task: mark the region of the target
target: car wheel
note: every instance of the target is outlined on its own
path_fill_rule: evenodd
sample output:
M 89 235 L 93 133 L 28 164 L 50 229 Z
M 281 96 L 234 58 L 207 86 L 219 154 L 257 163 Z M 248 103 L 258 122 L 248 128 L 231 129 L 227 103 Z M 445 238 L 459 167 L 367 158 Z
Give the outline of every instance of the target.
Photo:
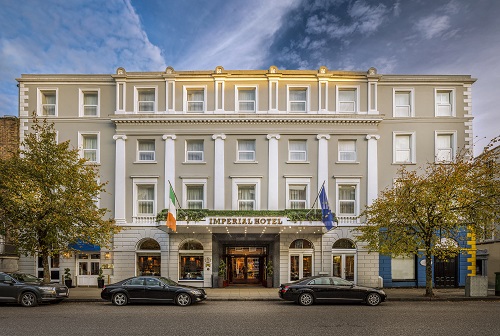
M 128 303 L 128 299 L 127 294 L 119 292 L 121 293 L 115 293 L 112 297 L 112 303 L 117 306 L 124 306 Z
M 37 296 L 32 292 L 26 292 L 21 295 L 21 297 L 20 302 L 22 306 L 27 307 L 33 307 L 38 305 L 38 303 Z
M 298 302 L 300 305 L 307 306 L 312 305 L 314 301 L 314 298 L 312 294 L 308 293 L 303 293 L 299 296 L 298 301 Z
M 190 295 L 186 293 L 182 293 L 178 294 L 175 300 L 176 304 L 180 306 L 187 306 L 191 304 L 192 300 Z
M 366 298 L 366 304 L 371 306 L 375 306 L 379 304 L 380 304 L 381 300 L 381 296 L 379 294 L 375 293 L 371 292 L 373 293 L 369 293 Z

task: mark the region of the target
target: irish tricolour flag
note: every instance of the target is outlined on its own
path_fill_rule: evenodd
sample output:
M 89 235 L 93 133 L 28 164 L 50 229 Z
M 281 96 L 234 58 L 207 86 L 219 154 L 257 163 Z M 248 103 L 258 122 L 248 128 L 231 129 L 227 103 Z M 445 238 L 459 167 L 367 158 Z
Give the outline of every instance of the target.
M 167 220 L 166 224 L 171 230 L 176 231 L 176 212 L 175 201 L 176 199 L 174 191 L 171 185 L 170 184 L 169 199 L 169 204 Z

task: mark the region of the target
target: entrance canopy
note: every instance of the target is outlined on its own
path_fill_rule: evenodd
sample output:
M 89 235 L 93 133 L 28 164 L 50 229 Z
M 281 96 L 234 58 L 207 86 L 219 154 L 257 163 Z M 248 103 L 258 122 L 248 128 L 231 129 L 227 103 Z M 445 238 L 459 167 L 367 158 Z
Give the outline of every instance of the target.
M 288 218 L 280 217 L 208 217 L 203 220 L 195 222 L 177 221 L 177 233 L 213 233 L 246 234 L 275 234 L 286 233 L 323 234 L 328 231 L 321 221 L 303 221 L 299 222 L 289 221 Z M 169 233 L 173 231 L 166 227 L 165 222 L 159 222 L 159 228 Z
M 98 252 L 101 250 L 100 246 L 83 242 L 84 241 L 79 240 L 78 242 L 73 244 L 69 244 L 69 248 L 74 250 L 85 251 L 94 252 Z

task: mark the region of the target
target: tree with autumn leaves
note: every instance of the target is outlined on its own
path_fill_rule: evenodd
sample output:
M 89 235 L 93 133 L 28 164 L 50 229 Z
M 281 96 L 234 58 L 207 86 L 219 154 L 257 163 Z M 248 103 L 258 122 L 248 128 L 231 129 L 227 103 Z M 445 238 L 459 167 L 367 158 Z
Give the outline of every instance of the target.
M 30 131 L 26 136 L 18 152 L 5 159 L 0 160 L 0 235 L 8 234 L 10 241 L 18 247 L 20 253 L 33 256 L 37 255 L 43 258 L 44 280 L 50 282 L 49 258 L 69 250 L 71 244 L 82 242 L 104 246 L 109 245 L 114 233 L 118 232 L 118 228 L 107 214 L 108 210 L 97 206 L 96 201 L 105 190 L 105 183 L 100 183 L 96 166 L 79 157 L 78 149 L 70 148 L 69 141 L 57 143 L 54 125 L 45 119 L 39 120 L 34 116 Z
M 405 165 L 399 169 L 397 181 L 393 187 L 383 190 L 377 199 L 361 213 L 367 224 L 359 228 L 360 233 L 359 240 L 367 242 L 369 250 L 392 256 L 406 256 L 423 254 L 425 258 L 426 280 L 426 296 L 433 296 L 432 267 L 433 258 L 447 259 L 455 257 L 460 253 L 469 253 L 466 244 L 456 244 L 457 240 L 466 239 L 466 233 L 479 238 L 491 236 L 498 228 L 500 209 L 500 178 L 499 147 L 495 147 L 500 139 L 495 137 L 480 156 L 472 158 L 469 151 L 462 150 L 452 162 L 444 162 L 428 163 L 423 167 L 410 171 Z

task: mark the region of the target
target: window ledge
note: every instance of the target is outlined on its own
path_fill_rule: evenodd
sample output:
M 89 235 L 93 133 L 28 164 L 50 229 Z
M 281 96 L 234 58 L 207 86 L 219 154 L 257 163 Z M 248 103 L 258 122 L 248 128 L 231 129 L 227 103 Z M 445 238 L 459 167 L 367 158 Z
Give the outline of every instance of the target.
M 360 164 L 360 162 L 356 161 L 337 161 L 334 163 L 339 164 Z
M 234 161 L 235 164 L 258 164 L 258 161 Z
M 181 163 L 183 164 L 192 165 L 190 164 L 197 165 L 202 165 L 206 164 L 206 161 L 185 161 Z
M 134 161 L 134 164 L 154 164 L 159 163 L 156 160 L 154 161 Z
M 415 165 L 418 163 L 414 162 L 393 162 L 392 165 Z
M 286 161 L 287 164 L 310 164 L 310 161 Z

